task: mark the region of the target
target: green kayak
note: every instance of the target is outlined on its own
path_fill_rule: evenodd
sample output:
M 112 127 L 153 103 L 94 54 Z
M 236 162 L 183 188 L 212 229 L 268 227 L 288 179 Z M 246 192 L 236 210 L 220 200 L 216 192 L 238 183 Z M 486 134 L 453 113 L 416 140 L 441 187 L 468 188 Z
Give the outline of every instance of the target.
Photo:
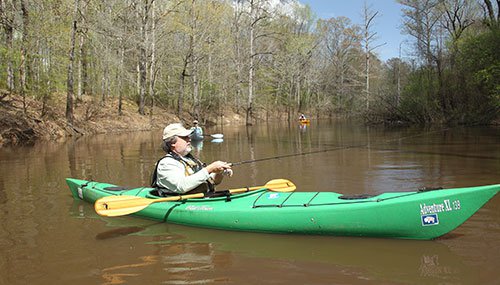
M 135 215 L 165 222 L 191 226 L 228 230 L 275 233 L 311 234 L 341 236 L 356 236 L 413 239 L 434 239 L 453 230 L 463 223 L 500 191 L 500 184 L 494 185 L 438 190 L 422 190 L 410 192 L 391 192 L 373 196 L 346 196 L 333 192 L 273 192 L 266 188 L 262 188 L 239 194 L 222 193 L 222 196 L 152 203 L 134 213 Z M 149 202 L 159 198 L 153 195 L 152 188 L 125 189 L 112 184 L 68 178 L 66 181 L 74 198 L 94 203 L 101 198 L 114 195 L 131 197 Z

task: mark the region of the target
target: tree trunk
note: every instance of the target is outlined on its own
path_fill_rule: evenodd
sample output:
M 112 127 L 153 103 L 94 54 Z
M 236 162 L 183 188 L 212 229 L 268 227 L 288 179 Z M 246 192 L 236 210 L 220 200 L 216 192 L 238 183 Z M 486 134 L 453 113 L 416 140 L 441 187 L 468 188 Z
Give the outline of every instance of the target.
M 241 23 L 240 21 L 242 13 L 241 3 L 238 1 L 234 11 L 233 21 L 234 31 L 232 34 L 234 37 L 234 49 L 236 76 L 235 92 L 234 101 L 234 106 L 236 107 L 236 111 L 239 113 L 240 110 L 244 108 L 242 101 L 243 96 L 242 92 L 243 72 L 243 68 L 244 62 L 241 50 Z
M 79 47 L 78 68 L 78 79 L 77 94 L 76 99 L 77 97 L 77 101 L 82 99 L 84 90 L 83 87 L 83 78 L 84 58 L 84 37 L 83 33 L 80 33 L 79 38 Z
M 199 120 L 200 102 L 199 86 L 198 71 L 198 51 L 195 47 L 198 39 L 196 34 L 197 32 L 197 17 L 195 9 L 195 0 L 192 0 L 189 12 L 190 19 L 189 23 L 190 27 L 190 32 L 189 39 L 190 37 L 189 49 L 189 53 L 191 56 L 192 66 L 192 70 L 191 74 L 192 76 L 192 80 L 193 110 L 192 108 L 194 118 Z
M 148 20 L 149 12 L 149 1 L 146 1 L 141 8 L 140 15 L 141 22 L 140 27 L 140 35 L 141 43 L 139 43 L 139 110 L 139 114 L 145 115 L 145 102 L 146 90 L 147 68 L 147 54 L 146 50 L 147 40 L 147 32 L 146 32 Z
M 197 76 L 198 68 L 196 60 L 193 64 L 192 76 L 193 84 L 193 115 L 195 119 L 199 119 L 200 105 L 199 85 L 198 74 Z
M 21 0 L 21 6 L 23 23 L 22 34 L 22 38 L 20 56 L 20 64 L 19 68 L 20 80 L 20 92 L 22 97 L 23 105 L 23 111 L 26 115 L 27 110 L 26 103 L 26 95 L 27 85 L 26 81 L 27 61 L 27 44 L 28 36 L 29 14 L 25 0 Z
M 0 15 L 3 15 L 4 19 L 3 19 L 2 23 L 5 33 L 5 37 L 6 55 L 5 57 L 7 61 L 6 67 L 7 79 L 6 83 L 8 91 L 12 92 L 15 88 L 14 78 L 13 61 L 13 30 L 14 32 L 13 25 L 13 12 L 14 8 L 11 3 L 10 7 L 7 7 L 7 4 L 5 0 L 0 0 Z
M 118 91 L 119 89 L 118 108 L 118 114 L 121 116 L 123 114 L 122 109 L 123 93 L 125 92 L 124 83 L 125 70 L 124 66 L 125 48 L 122 38 L 121 42 L 120 69 L 119 73 L 120 75 L 119 82 L 119 86 Z
M 71 34 L 71 40 L 69 54 L 69 58 L 67 78 L 67 91 L 66 114 L 66 119 L 68 124 L 72 126 L 74 122 L 73 105 L 74 92 L 73 71 L 74 59 L 75 41 L 77 26 L 77 21 L 79 5 L 79 0 L 75 0 L 74 5 L 74 9 L 72 25 Z
M 76 101 L 82 100 L 82 98 L 86 91 L 87 73 L 86 69 L 87 69 L 85 49 L 85 34 L 83 30 L 80 30 L 79 35 L 79 49 L 78 54 L 79 52 L 77 67 L 78 65 L 78 70 L 77 74 L 78 80 Z M 85 13 L 88 2 L 84 2 L 83 7 L 80 12 L 82 16 L 82 21 L 81 26 L 85 26 L 85 21 L 86 17 Z
M 401 95 L 401 44 L 400 42 L 399 48 L 399 52 L 397 68 L 397 90 L 396 105 L 399 110 L 400 105 Z
M 368 45 L 366 45 L 366 51 L 367 49 L 366 58 L 366 64 L 365 75 L 366 83 L 365 81 L 366 87 L 365 91 L 366 95 L 366 111 L 369 111 L 370 103 L 370 53 L 368 49 Z
M 376 32 L 371 32 L 372 22 L 378 15 L 378 11 L 372 11 L 370 7 L 369 8 L 365 2 L 363 11 L 364 19 L 364 39 L 365 47 L 364 45 L 365 51 L 365 83 L 366 105 L 366 110 L 368 113 L 370 106 L 370 67 L 371 51 L 377 47 L 370 48 L 371 44 L 376 38 Z
M 104 64 L 102 78 L 101 87 L 102 95 L 101 100 L 101 104 L 103 105 L 105 104 L 108 97 L 109 97 L 110 89 L 109 68 L 109 64 L 107 60 L 104 60 Z M 105 49 L 105 54 L 108 55 L 109 53 L 108 48 Z
M 184 93 L 185 77 L 186 77 L 185 72 L 186 72 L 184 67 L 184 69 L 180 75 L 180 82 L 178 99 L 177 106 L 177 114 L 180 118 L 181 117 L 183 106 Z
M 246 125 L 252 125 L 252 121 L 253 95 L 253 90 L 254 68 L 254 28 L 253 23 L 250 27 L 249 43 L 250 47 L 249 46 L 250 52 L 249 64 L 248 91 L 248 95 L 246 113 Z M 252 4 L 252 6 L 252 12 L 254 9 Z
M 150 116 L 152 117 L 153 116 L 153 112 L 155 97 L 155 83 L 156 75 L 155 71 L 156 65 L 156 38 L 155 31 L 156 27 L 155 10 L 155 3 L 153 0 L 151 10 L 151 57 L 149 67 L 150 72 L 149 77 L 150 75 L 149 86 L 149 94 L 151 99 L 150 106 Z
M 301 95 L 300 88 L 301 90 L 300 80 L 300 76 L 297 76 L 295 84 L 296 85 L 295 89 L 297 101 L 297 109 L 300 113 L 302 110 L 302 104 Z
M 495 10 L 492 5 L 490 0 L 484 0 L 488 14 L 489 18 L 489 23 L 490 27 L 494 28 L 498 28 L 500 24 L 500 1 L 498 0 L 496 1 L 497 5 L 497 15 L 495 18 Z
M 249 26 L 249 61 L 248 92 L 248 96 L 246 112 L 246 125 L 252 125 L 254 96 L 254 82 L 255 62 L 254 58 L 255 54 L 255 27 L 259 24 L 257 23 L 265 17 L 259 17 L 258 9 L 260 9 L 261 2 L 257 1 L 250 1 L 250 18 L 251 22 Z

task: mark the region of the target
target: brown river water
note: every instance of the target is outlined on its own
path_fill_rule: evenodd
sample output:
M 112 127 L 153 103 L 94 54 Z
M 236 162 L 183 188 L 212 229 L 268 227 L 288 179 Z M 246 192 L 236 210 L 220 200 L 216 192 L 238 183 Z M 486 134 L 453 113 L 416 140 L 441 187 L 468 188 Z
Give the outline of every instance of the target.
M 247 233 L 195 228 L 156 222 L 130 216 L 107 218 L 97 216 L 92 205 L 72 198 L 65 182 L 66 177 L 89 179 L 126 186 L 148 186 L 154 164 L 162 154 L 160 147 L 161 130 L 157 131 L 93 136 L 62 142 L 42 143 L 28 147 L 0 148 L 0 285 L 21 284 L 356 284 L 500 284 L 500 195 L 496 196 L 465 223 L 451 233 L 432 241 Z M 193 152 L 206 162 L 218 159 L 233 162 L 259 160 L 234 167 L 234 176 L 225 180 L 218 189 L 263 185 L 273 178 L 285 178 L 295 182 L 298 191 L 332 191 L 347 194 L 376 193 L 415 190 L 424 186 L 459 187 L 500 183 L 500 127 L 488 127 L 434 129 L 412 128 L 389 129 L 369 127 L 347 122 L 314 121 L 304 128 L 294 124 L 275 123 L 250 127 L 230 127 L 206 129 L 206 133 L 224 133 L 224 141 L 218 142 L 208 138 Z

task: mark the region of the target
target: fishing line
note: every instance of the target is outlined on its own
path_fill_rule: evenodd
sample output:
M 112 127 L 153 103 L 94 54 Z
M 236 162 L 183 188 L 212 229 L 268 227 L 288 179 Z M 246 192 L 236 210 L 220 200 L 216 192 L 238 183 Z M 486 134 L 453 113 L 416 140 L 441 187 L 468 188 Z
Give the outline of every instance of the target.
M 370 149 L 381 151 L 394 151 L 402 153 L 420 154 L 425 155 L 434 155 L 447 156 L 463 158 L 482 159 L 487 160 L 491 160 L 500 161 L 500 157 L 491 156 L 475 155 L 462 154 L 443 152 L 418 151 L 412 150 L 390 149 L 392 148 L 372 148 Z
M 360 148 L 369 146 L 372 143 L 364 143 L 364 144 L 344 146 L 340 146 L 333 148 L 319 150 L 306 152 L 302 152 L 296 153 L 277 156 L 262 158 L 258 159 L 241 161 L 232 163 L 230 164 L 233 166 L 264 161 L 284 158 L 297 156 L 320 153 L 333 151 L 342 150 L 353 148 Z M 426 132 L 419 134 L 401 137 L 384 141 L 379 143 L 375 143 L 374 145 L 386 144 L 393 141 L 398 141 L 430 134 L 435 133 L 446 131 L 451 128 L 446 128 L 435 131 Z

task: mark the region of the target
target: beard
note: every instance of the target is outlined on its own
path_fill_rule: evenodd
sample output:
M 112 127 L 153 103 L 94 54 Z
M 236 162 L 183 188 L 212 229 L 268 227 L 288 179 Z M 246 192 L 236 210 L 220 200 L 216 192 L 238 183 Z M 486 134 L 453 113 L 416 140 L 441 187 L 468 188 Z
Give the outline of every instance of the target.
M 193 146 L 190 145 L 186 146 L 186 147 L 184 151 L 184 152 L 180 155 L 185 156 L 191 152 L 192 151 L 192 147 Z

